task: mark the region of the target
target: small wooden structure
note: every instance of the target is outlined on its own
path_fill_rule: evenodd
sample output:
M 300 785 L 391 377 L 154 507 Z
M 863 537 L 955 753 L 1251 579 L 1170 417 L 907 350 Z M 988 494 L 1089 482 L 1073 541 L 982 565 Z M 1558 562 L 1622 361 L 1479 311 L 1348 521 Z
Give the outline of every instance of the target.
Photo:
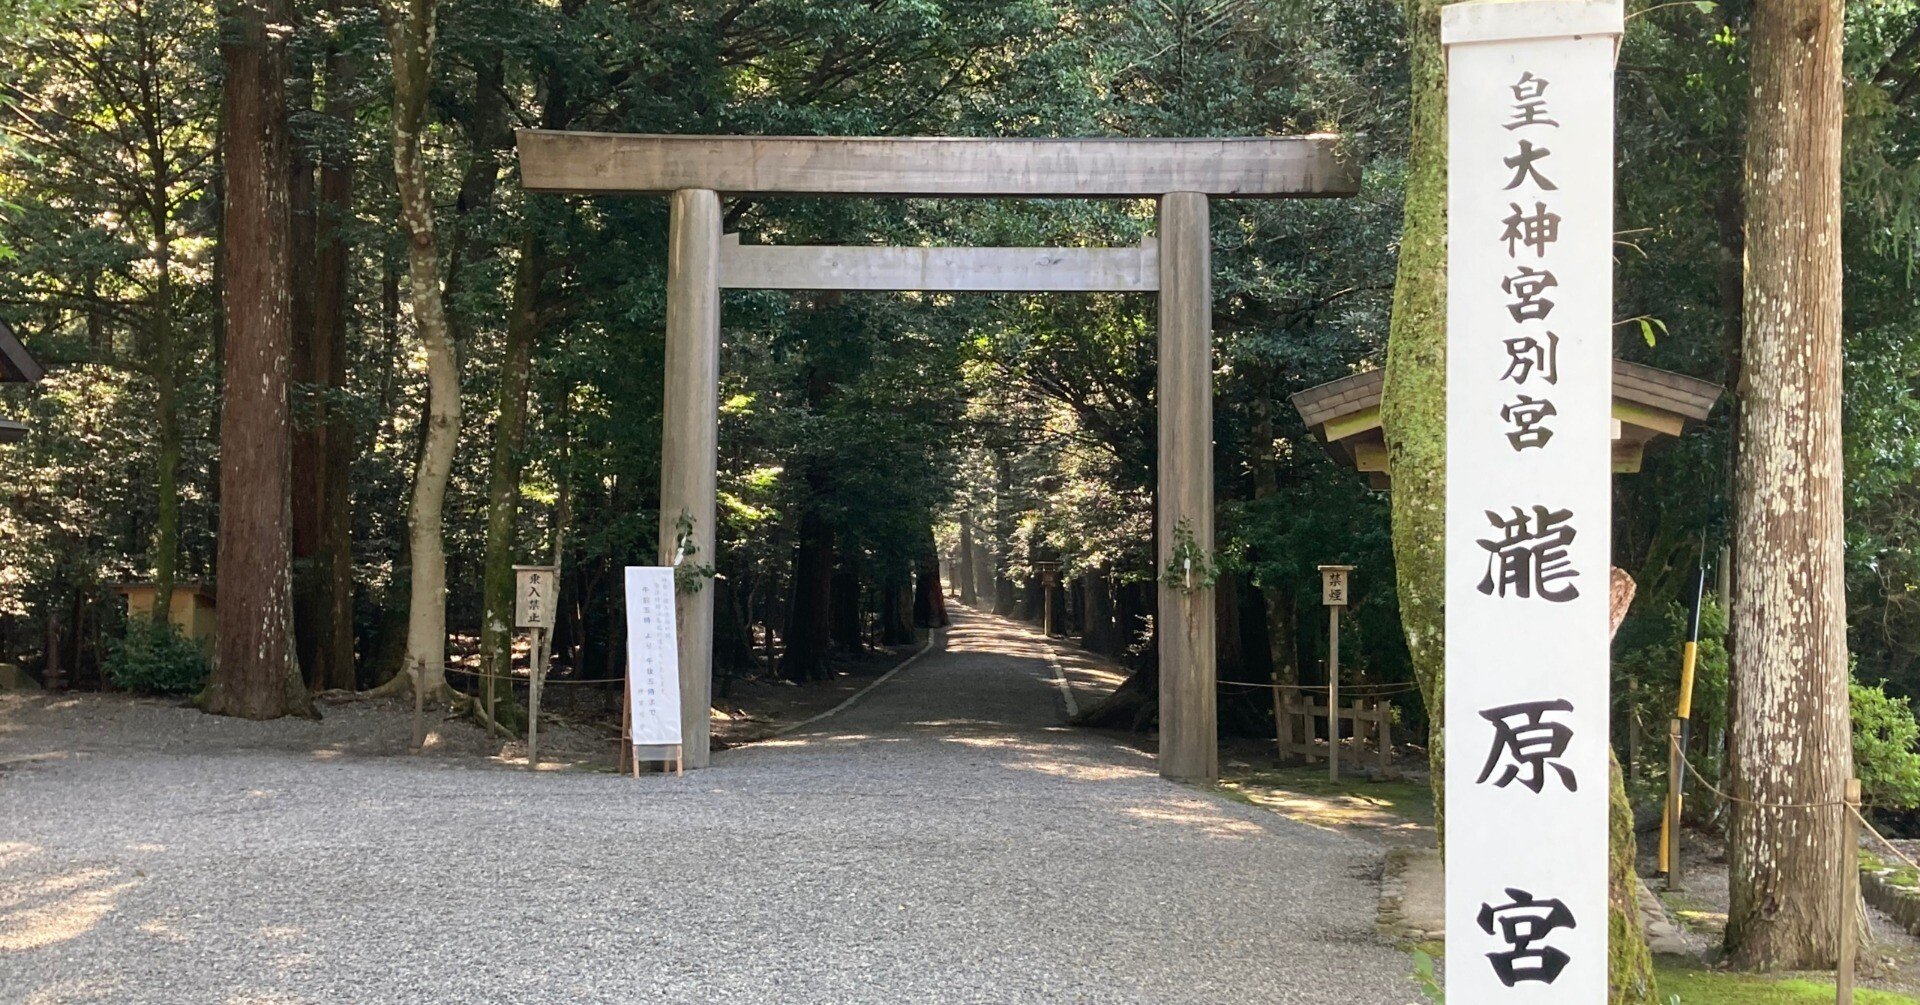
M 1279 703 L 1282 725 L 1279 745 L 1281 757 L 1298 756 L 1310 764 L 1326 756 L 1332 764 L 1339 760 L 1339 723 L 1345 723 L 1356 747 L 1370 738 L 1377 766 L 1383 772 L 1390 770 L 1392 755 L 1391 727 L 1394 708 L 1388 702 L 1360 700 L 1339 703 L 1338 722 L 1329 725 L 1329 744 L 1323 748 L 1316 739 L 1316 720 L 1328 720 L 1328 707 L 1323 698 L 1316 698 L 1300 691 L 1287 690 Z
M 1705 420 L 1724 389 L 1711 382 L 1616 358 L 1613 365 L 1613 472 L 1638 473 L 1646 445 L 1659 436 L 1679 436 L 1686 422 Z M 1339 462 L 1367 474 L 1374 488 L 1388 488 L 1387 457 L 1379 412 L 1385 371 L 1371 369 L 1295 393 L 1290 399 L 1312 433 Z
M 0 320 L 0 382 L 15 383 L 36 383 L 44 376 L 44 369 L 35 361 L 5 322 Z M 22 422 L 0 418 L 0 443 L 16 442 L 24 437 L 28 427 Z
M 187 637 L 196 641 L 211 644 L 216 632 L 215 595 L 212 586 L 199 580 L 181 580 L 174 583 L 168 619 Z M 121 583 L 114 589 L 126 599 L 129 618 L 151 618 L 157 598 L 157 586 L 151 581 Z

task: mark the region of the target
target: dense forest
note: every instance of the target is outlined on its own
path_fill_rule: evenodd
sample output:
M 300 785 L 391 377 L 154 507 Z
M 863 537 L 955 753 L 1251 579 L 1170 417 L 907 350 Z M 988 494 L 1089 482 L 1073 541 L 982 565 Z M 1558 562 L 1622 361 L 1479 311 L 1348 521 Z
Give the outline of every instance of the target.
M 171 669 L 164 632 L 128 623 L 114 587 L 152 581 L 163 595 L 204 582 L 225 606 L 257 593 L 216 567 L 234 286 L 283 268 L 289 408 L 246 413 L 241 434 L 288 425 L 292 644 L 308 690 L 375 688 L 397 679 L 409 652 L 409 620 L 443 611 L 453 689 L 472 693 L 472 669 L 509 664 L 510 567 L 557 559 L 564 572 L 554 674 L 615 677 L 621 670 L 619 569 L 655 560 L 667 217 L 664 199 L 533 196 L 519 188 L 513 151 L 516 128 L 766 135 L 1237 136 L 1337 131 L 1366 167 L 1358 197 L 1325 201 L 1219 202 L 1214 211 L 1220 678 L 1319 683 L 1325 646 L 1316 565 L 1357 567 L 1343 647 L 1356 678 L 1390 686 L 1414 678 L 1397 600 L 1387 497 L 1312 441 L 1290 395 L 1384 363 L 1408 170 L 1410 67 L 1400 2 L 467 0 L 439 10 L 432 59 L 393 64 L 391 48 L 435 5 L 294 0 L 284 38 L 206 0 L 53 0 L 0 6 L 0 314 L 51 372 L 42 384 L 0 391 L 0 413 L 29 422 L 23 442 L 0 448 L 0 658 L 78 687 L 196 689 L 205 663 Z M 723 344 L 716 674 L 812 680 L 868 646 L 904 642 L 935 618 L 928 596 L 943 569 L 964 601 L 1039 621 L 1039 563 L 1059 563 L 1067 585 L 1056 622 L 1137 674 L 1091 721 L 1131 729 L 1153 724 L 1153 302 L 1139 295 L 726 294 Z M 1751 18 L 1748 2 L 1632 4 L 1619 68 L 1617 354 L 1731 390 L 1713 416 L 1617 480 L 1614 561 L 1640 585 L 1621 638 L 1616 721 L 1661 723 L 1672 707 L 1684 606 L 1703 563 L 1717 579 L 1737 515 L 1733 511 L 1743 297 L 1741 198 Z M 1847 603 L 1856 680 L 1902 699 L 1920 696 L 1920 5 L 1858 0 L 1847 7 L 1845 364 Z M 723 219 L 749 243 L 1133 245 L 1153 227 L 1149 203 L 728 199 Z M 223 255 L 239 164 L 234 130 L 271 127 L 285 141 L 266 165 L 292 222 L 274 248 Z M 1727 725 L 1725 616 L 1710 608 L 1697 742 L 1710 761 Z M 1222 685 L 1228 732 L 1270 735 L 1265 690 Z M 450 445 L 431 535 L 417 526 L 436 441 Z M 444 594 L 417 575 L 416 553 L 444 548 Z M 1426 722 L 1418 692 L 1394 696 L 1415 731 Z M 236 68 L 261 76 L 236 100 Z

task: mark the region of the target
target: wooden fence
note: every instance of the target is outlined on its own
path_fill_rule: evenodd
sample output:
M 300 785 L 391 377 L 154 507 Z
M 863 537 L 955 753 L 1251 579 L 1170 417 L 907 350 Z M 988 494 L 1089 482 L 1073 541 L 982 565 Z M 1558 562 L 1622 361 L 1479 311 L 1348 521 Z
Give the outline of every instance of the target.
M 1326 703 L 1316 703 L 1305 695 L 1286 695 L 1280 699 L 1281 727 L 1277 742 L 1281 758 L 1297 756 L 1309 763 L 1327 759 L 1330 746 L 1324 746 L 1317 737 L 1326 731 L 1320 726 L 1329 718 Z M 1338 719 L 1347 726 L 1343 732 L 1351 737 L 1357 747 L 1371 736 L 1375 764 L 1383 771 L 1390 769 L 1392 754 L 1391 725 L 1394 711 L 1389 703 L 1377 701 L 1357 700 L 1350 703 L 1341 701 Z M 1342 757 L 1343 763 L 1349 763 L 1349 757 Z

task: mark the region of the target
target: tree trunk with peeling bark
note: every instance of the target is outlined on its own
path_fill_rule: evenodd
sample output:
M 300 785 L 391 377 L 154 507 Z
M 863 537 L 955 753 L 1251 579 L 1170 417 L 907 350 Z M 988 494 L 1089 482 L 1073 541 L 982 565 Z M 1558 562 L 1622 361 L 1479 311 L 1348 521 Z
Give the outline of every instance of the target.
M 434 219 L 430 169 L 421 147 L 421 134 L 425 127 L 435 41 L 437 0 L 402 0 L 383 9 L 392 54 L 394 89 L 392 122 L 395 174 L 408 250 L 410 300 L 415 327 L 426 351 L 428 384 L 424 444 L 415 473 L 408 520 L 411 569 L 409 617 L 404 672 L 394 678 L 395 690 L 405 691 L 416 683 L 429 698 L 446 693 L 446 562 L 443 538 L 443 509 L 460 426 L 459 372 L 444 302 L 442 272 Z
M 1742 401 L 1736 470 L 1739 520 L 1735 531 L 1739 570 L 1732 611 L 1737 708 L 1730 725 L 1730 793 L 1734 798 L 1729 846 L 1731 895 L 1725 945 L 1735 965 L 1764 970 L 1833 967 L 1837 956 L 1844 871 L 1842 809 L 1756 806 L 1829 802 L 1841 800 L 1851 761 L 1844 583 L 1841 415 L 1841 252 L 1842 6 L 1839 0 L 1779 0 L 1755 7 L 1745 174 L 1746 240 Z
M 223 261 L 226 324 L 220 472 L 218 648 L 213 674 L 198 701 L 209 712 L 258 719 L 314 713 L 293 653 L 290 557 L 290 435 L 288 381 L 292 321 L 288 281 L 288 157 L 284 103 L 285 41 L 291 13 L 285 0 L 225 3 L 221 11 L 221 54 L 225 71 Z

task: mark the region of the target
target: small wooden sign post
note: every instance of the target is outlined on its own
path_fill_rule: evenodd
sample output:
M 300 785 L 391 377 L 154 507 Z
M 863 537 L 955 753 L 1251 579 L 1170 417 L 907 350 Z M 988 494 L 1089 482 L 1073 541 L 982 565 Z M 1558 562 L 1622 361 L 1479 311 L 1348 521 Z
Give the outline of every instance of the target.
M 1042 620 L 1043 636 L 1050 637 L 1054 634 L 1053 627 L 1053 614 L 1055 593 L 1059 584 L 1059 563 L 1054 561 L 1040 561 L 1035 563 L 1043 588 L 1043 616 Z
M 528 746 L 528 763 L 530 771 L 538 766 L 538 728 L 543 682 L 547 667 L 547 650 L 550 640 L 557 589 L 557 568 L 552 566 L 515 566 L 515 626 L 530 630 L 529 658 L 530 662 Z M 505 668 L 493 668 L 493 672 L 504 675 Z
M 1323 602 L 1329 612 L 1328 647 L 1328 706 L 1329 779 L 1338 782 L 1340 770 L 1339 734 L 1340 730 L 1339 653 L 1339 618 L 1348 602 L 1349 575 L 1355 567 L 1348 565 L 1320 565 L 1319 569 L 1323 580 Z

